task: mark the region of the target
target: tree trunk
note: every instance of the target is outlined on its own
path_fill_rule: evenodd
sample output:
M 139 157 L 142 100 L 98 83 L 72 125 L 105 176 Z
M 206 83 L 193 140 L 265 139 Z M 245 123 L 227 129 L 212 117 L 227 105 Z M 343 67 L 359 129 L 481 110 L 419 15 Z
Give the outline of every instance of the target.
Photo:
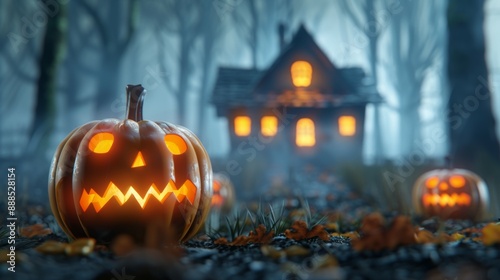
M 98 86 L 95 108 L 96 108 L 95 117 L 97 119 L 109 118 L 111 117 L 122 118 L 125 113 L 124 101 L 124 96 L 121 89 L 119 90 L 119 79 L 121 72 L 121 65 L 122 55 L 115 52 L 105 52 L 101 60 L 101 65 L 99 70 L 101 77 Z
M 408 156 L 415 152 L 414 148 L 416 144 L 420 139 L 421 134 L 420 129 L 420 119 L 418 109 L 420 106 L 419 102 L 416 104 L 401 104 L 402 111 L 400 112 L 400 116 L 399 131 L 400 135 L 399 139 L 401 139 L 400 144 L 400 156 Z M 413 94 L 420 94 L 419 91 L 414 91 Z
M 58 68 L 62 57 L 65 40 L 65 5 L 59 5 L 59 11 L 52 16 L 47 16 L 47 23 L 42 45 L 39 66 L 39 75 L 36 88 L 36 102 L 33 122 L 30 133 L 31 148 L 40 153 L 44 153 L 49 143 L 50 136 L 55 127 L 56 105 L 57 76 Z
M 188 95 L 188 79 L 190 75 L 190 67 L 189 52 L 191 48 L 187 42 L 187 37 L 181 35 L 180 42 L 179 71 L 178 93 L 177 118 L 177 122 L 180 124 L 185 126 L 187 121 L 186 118 L 189 113 L 195 109 L 193 108 L 187 108 Z
M 500 163 L 500 149 L 495 130 L 496 126 L 492 111 L 491 93 L 488 88 L 488 73 L 485 58 L 485 43 L 483 27 L 484 21 L 484 0 L 471 1 L 463 0 L 450 0 L 448 8 L 448 73 L 451 91 L 448 107 L 449 111 L 448 115 L 450 139 L 450 153 L 454 166 L 473 169 L 487 156 L 494 163 Z

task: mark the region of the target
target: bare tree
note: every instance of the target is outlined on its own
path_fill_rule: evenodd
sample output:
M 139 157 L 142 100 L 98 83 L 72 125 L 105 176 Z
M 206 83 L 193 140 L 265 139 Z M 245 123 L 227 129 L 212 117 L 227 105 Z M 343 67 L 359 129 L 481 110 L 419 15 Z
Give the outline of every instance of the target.
M 55 127 L 56 103 L 56 99 L 58 68 L 62 58 L 63 50 L 65 44 L 66 26 L 66 17 L 65 6 L 60 5 L 58 12 L 53 15 L 48 17 L 45 31 L 43 39 L 39 63 L 39 70 L 36 88 L 36 99 L 34 117 L 30 133 L 30 138 L 34 138 L 38 133 L 42 135 L 38 144 L 36 151 L 45 152 L 48 145 L 49 136 Z
M 201 31 L 200 58 L 202 74 L 200 88 L 198 124 L 198 135 L 202 140 L 206 140 L 210 136 L 207 135 L 208 119 L 207 113 L 209 105 L 209 101 L 212 90 L 212 86 L 215 79 L 216 56 L 218 44 L 224 29 L 223 23 L 219 17 L 211 2 L 207 1 L 203 1 L 202 8 L 204 12 L 202 16 Z
M 438 59 L 443 59 L 442 51 L 444 47 L 445 24 L 443 15 L 444 5 L 441 1 L 414 1 L 405 3 L 400 12 L 392 15 L 390 26 L 390 43 L 388 56 L 390 60 L 389 66 L 387 67 L 391 83 L 396 91 L 399 100 L 397 109 L 400 116 L 399 132 L 400 136 L 400 155 L 408 155 L 412 153 L 417 142 L 421 140 L 421 125 L 419 113 L 422 100 L 422 87 L 430 69 Z
M 252 65 L 254 68 L 267 66 L 279 52 L 278 38 L 276 32 L 277 27 L 280 22 L 284 22 L 291 23 L 296 16 L 296 11 L 299 7 L 300 3 L 296 1 L 282 0 L 271 1 L 259 0 L 247 0 L 243 1 L 238 1 L 239 5 L 235 5 L 231 15 L 236 29 L 250 50 L 252 59 Z
M 500 150 L 496 132 L 496 122 L 493 116 L 491 94 L 489 89 L 488 74 L 485 58 L 485 42 L 483 26 L 484 22 L 484 0 L 475 1 L 451 0 L 449 4 L 447 17 L 449 34 L 448 49 L 448 73 L 451 91 L 448 107 L 448 117 L 450 137 L 450 152 L 454 166 L 473 169 L 481 173 L 490 172 L 489 177 L 495 176 L 498 172 L 498 165 L 500 161 Z M 478 170 L 481 165 L 483 170 Z
M 177 101 L 177 122 L 184 125 L 186 124 L 187 114 L 192 112 L 192 109 L 188 110 L 187 105 L 188 97 L 188 93 L 190 89 L 190 78 L 195 68 L 193 56 L 196 41 L 199 37 L 202 29 L 202 20 L 204 11 L 201 10 L 202 5 L 200 0 L 188 0 L 183 1 L 169 0 L 153 4 L 147 8 L 156 10 L 155 16 L 158 35 L 159 52 L 158 56 L 162 72 L 174 72 L 177 79 L 176 85 L 172 80 L 172 75 L 165 77 L 164 82 Z M 177 49 L 175 68 L 166 68 L 164 64 L 166 63 L 166 55 L 171 53 Z M 176 49 L 168 44 L 164 34 L 171 38 L 175 38 L 177 43 Z M 167 21 L 163 20 L 166 16 L 170 19 Z
M 119 112 L 115 112 L 111 110 L 113 103 L 122 100 L 122 91 L 118 90 L 121 71 L 121 65 L 123 58 L 133 39 L 137 28 L 138 4 L 137 0 L 126 1 L 116 0 L 92 3 L 88 1 L 79 1 L 78 3 L 91 18 L 95 32 L 98 38 L 93 46 L 100 54 L 99 66 L 96 70 L 96 75 L 99 79 L 95 105 L 96 110 L 95 114 L 97 118 L 110 117 L 113 112 L 117 116 Z M 87 40 L 93 42 L 91 35 Z
M 347 0 L 342 0 L 339 2 L 342 9 L 357 29 L 362 32 L 368 42 L 367 54 L 369 63 L 371 78 L 372 76 L 374 87 L 376 88 L 378 80 L 378 73 L 377 69 L 378 63 L 378 46 L 381 35 L 386 28 L 387 22 L 377 17 L 376 7 L 381 4 L 380 1 L 370 0 L 364 0 L 355 2 Z M 385 154 L 382 138 L 382 130 L 380 112 L 380 108 L 381 104 L 375 104 L 374 109 L 374 128 L 373 132 L 374 148 L 374 157 L 376 161 L 380 161 Z

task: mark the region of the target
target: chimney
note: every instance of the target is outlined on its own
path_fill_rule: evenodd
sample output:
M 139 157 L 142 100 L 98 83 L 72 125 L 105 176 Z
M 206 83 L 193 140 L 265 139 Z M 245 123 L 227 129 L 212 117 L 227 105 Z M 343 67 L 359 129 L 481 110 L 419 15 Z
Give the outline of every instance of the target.
M 285 35 L 286 25 L 282 22 L 281 21 L 278 25 L 278 29 L 279 45 L 279 49 L 281 52 L 285 46 Z

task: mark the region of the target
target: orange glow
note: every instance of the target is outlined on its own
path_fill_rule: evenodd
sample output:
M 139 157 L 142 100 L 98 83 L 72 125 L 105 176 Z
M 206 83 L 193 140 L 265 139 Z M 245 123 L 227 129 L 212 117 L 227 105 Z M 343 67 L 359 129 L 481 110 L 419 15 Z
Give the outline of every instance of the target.
M 439 185 L 439 189 L 443 191 L 447 190 L 448 188 L 448 184 L 445 182 L 441 182 Z
M 251 121 L 250 117 L 246 116 L 236 116 L 234 120 L 234 126 L 235 134 L 238 136 L 246 136 L 250 135 L 251 131 Z
M 84 189 L 79 203 L 84 213 L 92 203 L 97 214 L 113 197 L 114 197 L 119 204 L 121 206 L 129 200 L 129 198 L 133 196 L 140 206 L 144 209 L 150 197 L 154 197 L 162 203 L 168 198 L 170 194 L 174 194 L 178 202 L 182 202 L 186 198 L 193 206 L 196 195 L 197 188 L 190 180 L 186 180 L 182 186 L 178 190 L 172 179 L 163 190 L 161 193 L 155 185 L 156 184 L 152 184 L 146 193 L 143 198 L 133 187 L 129 187 L 125 194 L 113 183 L 111 181 L 102 197 L 92 189 L 88 192 Z
M 311 84 L 312 74 L 312 68 L 311 64 L 306 61 L 295 61 L 291 66 L 290 70 L 293 84 L 297 87 L 306 87 L 310 85 Z
M 218 206 L 220 207 L 223 203 L 224 199 L 219 195 L 217 194 L 212 196 L 212 200 L 211 205 Z
M 427 179 L 425 183 L 426 187 L 429 188 L 434 188 L 438 185 L 439 181 L 439 178 L 437 177 L 432 177 L 428 179 Z
M 145 161 L 141 152 L 138 152 L 138 153 L 132 165 L 132 168 L 141 167 L 146 165 L 145 162 Z
M 314 123 L 311 119 L 307 118 L 303 118 L 299 120 L 298 121 L 296 127 L 296 145 L 299 147 L 310 147 L 315 145 L 315 127 Z
M 98 133 L 92 137 L 89 142 L 89 148 L 92 152 L 100 154 L 107 153 L 111 148 L 114 141 L 114 137 L 113 134 L 109 133 Z
M 345 136 L 351 136 L 355 135 L 356 131 L 356 119 L 352 116 L 340 116 L 338 120 L 339 131 L 340 135 Z
M 447 206 L 452 207 L 456 205 L 461 206 L 469 206 L 471 203 L 471 199 L 470 195 L 466 193 L 462 193 L 458 194 L 454 193 L 450 195 L 448 194 L 424 194 L 422 199 L 424 206 L 435 206 L 439 205 L 439 206 L 443 207 Z
M 220 185 L 219 181 L 214 180 L 213 183 L 213 191 L 216 192 L 220 191 L 221 183 Z
M 184 153 L 187 149 L 187 145 L 183 138 L 178 135 L 173 134 L 169 134 L 164 137 L 164 140 L 167 147 L 170 152 L 174 155 L 179 155 Z
M 465 178 L 462 176 L 456 175 L 449 177 L 449 181 L 450 185 L 454 187 L 455 188 L 461 188 L 465 186 L 466 182 L 465 183 Z
M 277 123 L 278 125 L 277 117 L 273 116 L 263 116 L 261 120 L 261 132 L 263 136 L 266 136 L 271 137 L 276 135 L 277 131 Z

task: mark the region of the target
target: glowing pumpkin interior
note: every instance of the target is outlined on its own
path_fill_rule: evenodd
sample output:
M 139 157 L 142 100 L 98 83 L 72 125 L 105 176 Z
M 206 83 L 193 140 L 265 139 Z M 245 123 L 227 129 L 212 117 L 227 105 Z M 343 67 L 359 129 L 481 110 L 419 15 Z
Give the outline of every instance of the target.
M 212 201 L 212 205 L 221 207 L 220 206 L 223 204 L 224 200 L 224 199 L 220 192 L 221 192 L 221 184 L 219 181 L 215 180 L 213 182 L 213 192 Z
M 162 204 L 172 193 L 179 203 L 187 199 L 192 206 L 196 196 L 197 188 L 191 180 L 187 179 L 181 186 L 177 186 L 175 182 L 171 180 L 161 189 L 153 183 L 149 187 L 146 191 L 142 190 L 138 190 L 132 186 L 125 188 L 121 188 L 110 181 L 105 190 L 101 195 L 92 188 L 88 191 L 84 189 L 79 201 L 79 204 L 84 213 L 92 205 L 96 213 L 100 212 L 107 203 L 114 199 L 121 206 L 128 202 L 131 198 L 138 203 L 143 210 L 150 199 L 156 199 Z M 90 139 L 88 147 L 91 152 L 98 154 L 105 154 L 110 151 L 114 143 L 114 137 L 112 133 L 98 133 Z M 181 155 L 187 151 L 187 144 L 180 135 L 169 134 L 164 137 L 165 147 L 174 155 Z M 139 151 L 130 166 L 133 169 L 147 168 L 147 163 L 141 151 Z
M 435 176 L 428 178 L 425 182 L 425 186 L 427 190 L 422 196 L 422 202 L 425 207 L 434 206 L 448 207 L 459 206 L 471 206 L 471 196 L 470 192 L 462 191 L 462 189 L 466 186 L 467 182 L 463 176 L 459 175 L 453 175 L 444 180 L 440 180 L 440 177 Z

